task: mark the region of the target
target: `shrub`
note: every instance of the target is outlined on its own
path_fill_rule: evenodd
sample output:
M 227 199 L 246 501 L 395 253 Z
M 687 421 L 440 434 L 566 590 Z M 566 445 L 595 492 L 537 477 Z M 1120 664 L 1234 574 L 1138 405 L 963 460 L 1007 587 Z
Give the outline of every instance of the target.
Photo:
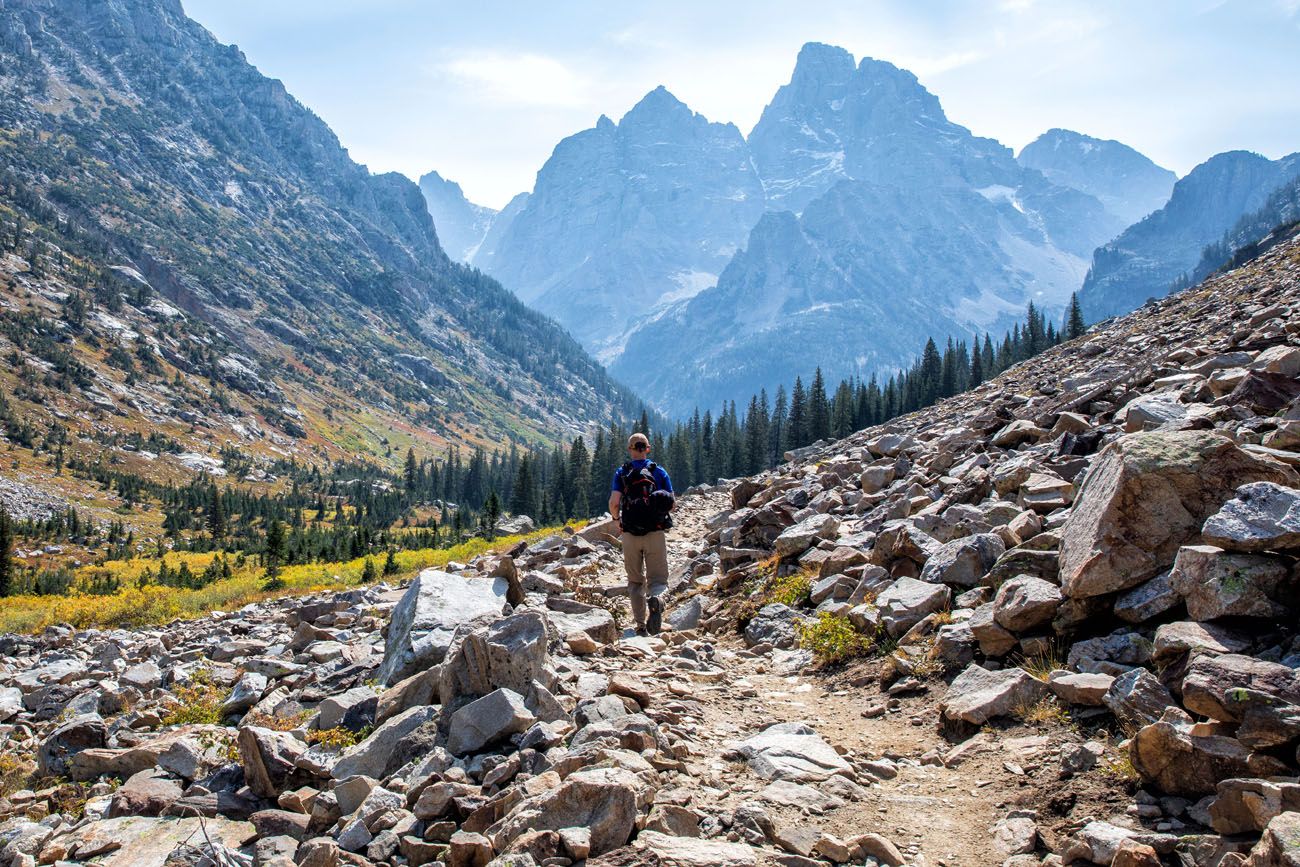
M 802 570 L 786 576 L 778 577 L 771 580 L 766 591 L 766 604 L 775 603 L 780 603 L 792 608 L 803 607 L 810 602 L 813 581 L 810 573 Z
M 354 732 L 342 726 L 328 729 L 308 731 L 307 742 L 311 744 L 318 744 L 328 749 L 341 750 L 361 742 L 369 733 L 369 726 L 358 732 Z
M 204 724 L 221 725 L 223 715 L 221 707 L 230 692 L 219 687 L 212 681 L 210 672 L 205 669 L 198 669 L 192 676 L 188 683 L 174 687 L 173 691 L 179 701 L 163 719 L 163 725 Z
M 857 630 L 847 617 L 823 611 L 813 623 L 796 623 L 796 631 L 800 646 L 812 652 L 815 658 L 826 664 L 839 662 L 866 654 L 873 646 L 872 640 Z
M 1013 714 L 1023 722 L 1032 725 L 1045 725 L 1054 723 L 1068 725 L 1072 722 L 1067 709 L 1063 707 L 1052 697 L 1044 697 L 1035 702 L 1022 705 L 1013 710 Z

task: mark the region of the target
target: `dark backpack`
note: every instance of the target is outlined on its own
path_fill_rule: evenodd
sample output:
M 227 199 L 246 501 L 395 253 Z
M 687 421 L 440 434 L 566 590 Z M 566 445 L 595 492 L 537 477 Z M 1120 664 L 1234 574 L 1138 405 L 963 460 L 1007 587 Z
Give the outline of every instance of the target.
M 620 513 L 623 530 L 638 537 L 659 530 L 666 530 L 672 528 L 672 519 L 669 513 L 674 498 L 666 491 L 658 491 L 655 476 L 656 465 L 651 461 L 638 470 L 630 460 L 622 466 L 621 473 L 623 488 Z

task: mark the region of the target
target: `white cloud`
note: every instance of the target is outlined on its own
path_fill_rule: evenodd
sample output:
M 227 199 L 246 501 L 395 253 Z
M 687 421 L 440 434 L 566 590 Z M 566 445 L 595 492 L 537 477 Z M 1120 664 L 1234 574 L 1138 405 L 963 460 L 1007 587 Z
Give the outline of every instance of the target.
M 585 79 L 560 61 L 547 55 L 528 53 L 512 54 L 490 51 L 481 51 L 463 55 L 441 65 L 441 71 L 472 91 L 472 96 L 501 105 L 549 107 L 577 107 L 586 105 L 592 100 Z

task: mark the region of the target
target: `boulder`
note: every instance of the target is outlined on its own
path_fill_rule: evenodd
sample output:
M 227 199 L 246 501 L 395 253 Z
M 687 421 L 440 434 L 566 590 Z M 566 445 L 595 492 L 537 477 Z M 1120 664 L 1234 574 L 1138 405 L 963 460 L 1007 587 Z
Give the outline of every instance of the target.
M 1115 678 L 1103 698 L 1103 703 L 1122 724 L 1130 730 L 1153 723 L 1160 719 L 1165 709 L 1176 704 L 1166 687 L 1146 668 L 1135 668 Z
M 501 615 L 510 585 L 506 578 L 469 579 L 437 569 L 426 569 L 416 577 L 393 610 L 388 628 L 384 658 L 378 673 L 379 681 L 388 686 L 442 661 L 457 626 L 481 617 Z
M 1040 578 L 1023 575 L 1008 580 L 1000 586 L 994 600 L 994 620 L 1000 626 L 1012 632 L 1025 632 L 1050 624 L 1062 600 L 1062 595 L 1059 587 Z
M 453 755 L 464 755 L 475 752 L 512 734 L 523 732 L 536 722 L 536 718 L 526 707 L 522 696 L 510 689 L 499 689 L 462 707 L 451 716 L 448 735 L 447 748 Z
M 1300 490 L 1269 482 L 1258 482 L 1244 485 L 1237 489 L 1236 496 L 1225 503 L 1222 508 L 1205 522 L 1202 532 L 1203 540 L 1231 551 L 1254 552 L 1269 550 L 1287 550 L 1300 548 Z
M 1048 695 L 1048 687 L 1018 667 L 991 671 L 972 663 L 950 685 L 939 707 L 946 720 L 982 725 L 992 719 L 1009 715 L 1032 705 Z
M 1220 834 L 1234 834 L 1257 833 L 1263 831 L 1272 819 L 1284 812 L 1300 812 L 1300 784 L 1290 781 L 1234 778 L 1218 782 L 1217 796 L 1209 808 L 1212 828 Z
M 1300 867 L 1300 812 L 1284 812 L 1273 818 L 1266 827 L 1258 843 L 1243 863 L 1243 867 Z
M 1218 624 L 1178 621 L 1160 626 L 1156 631 L 1153 645 L 1155 662 L 1166 664 L 1189 652 L 1203 650 L 1213 654 L 1241 653 L 1253 644 L 1248 636 Z
M 764 644 L 777 648 L 792 648 L 797 638 L 795 623 L 802 619 L 800 613 L 782 603 L 772 603 L 762 607 L 745 627 L 744 636 L 746 643 L 751 647 Z
M 1300 737 L 1300 706 L 1265 692 L 1242 687 L 1226 690 L 1224 696 L 1224 704 L 1230 715 L 1241 721 L 1235 736 L 1251 749 L 1266 749 L 1288 744 Z
M 1130 742 L 1130 759 L 1134 768 L 1146 784 L 1154 786 L 1164 793 L 1196 799 L 1215 791 L 1219 781 L 1229 778 L 1268 775 L 1284 772 L 1284 766 L 1275 759 L 1252 752 L 1236 739 L 1218 735 L 1196 735 L 1191 733 L 1191 726 L 1162 720 L 1140 729 Z
M 821 781 L 835 775 L 851 775 L 852 771 L 848 763 L 808 725 L 798 722 L 777 723 L 739 744 L 736 749 L 756 774 L 764 779 L 800 783 Z
M 104 747 L 107 742 L 107 728 L 103 720 L 95 713 L 75 717 L 59 726 L 44 739 L 37 752 L 38 774 L 48 777 L 64 777 L 69 775 L 69 762 L 74 755 L 84 750 Z
M 317 729 L 331 729 L 343 726 L 358 732 L 364 726 L 373 724 L 378 703 L 378 696 L 370 686 L 361 685 L 327 697 L 318 706 Z
M 1030 442 L 1037 442 L 1044 438 L 1048 432 L 1031 421 L 1024 419 L 1019 419 L 1011 422 L 993 435 L 990 441 L 992 445 L 1003 448 L 1013 448 L 1023 443 Z
M 548 653 L 548 633 L 546 620 L 537 611 L 525 610 L 466 633 L 464 628 L 452 643 L 439 675 L 439 692 L 441 704 L 451 712 L 466 703 L 503 687 L 524 696 L 529 693 L 534 682 L 552 684 L 554 677 L 547 671 Z
M 1170 573 L 1166 571 L 1131 589 L 1120 594 L 1114 604 L 1114 613 L 1121 619 L 1131 623 L 1141 623 L 1151 619 L 1178 605 L 1182 598 L 1172 587 L 1170 581 Z
M 987 657 L 1000 657 L 1010 652 L 1018 646 L 1018 640 L 1015 635 L 996 623 L 994 618 L 995 606 L 990 602 L 977 607 L 967 622 L 972 635 L 979 643 L 981 652 Z
M 1251 455 L 1221 434 L 1204 431 L 1130 433 L 1107 445 L 1093 461 L 1061 533 L 1060 563 L 1063 592 L 1070 597 L 1089 597 L 1131 588 L 1153 577 L 1172 563 L 1179 547 L 1195 538 L 1206 519 L 1220 508 L 1244 480 L 1286 483 L 1294 477 L 1290 470 L 1276 462 Z
M 502 820 L 487 831 L 497 851 L 504 851 L 515 838 L 528 831 L 585 828 L 590 832 L 590 856 L 599 856 L 626 844 L 635 827 L 641 799 L 645 794 L 645 784 L 632 772 L 622 768 L 613 767 L 581 770 L 570 774 L 559 787 L 526 799 L 515 806 Z
M 1182 684 L 1183 705 L 1191 712 L 1202 714 L 1221 721 L 1237 721 L 1245 705 L 1224 699 L 1229 690 L 1243 688 L 1269 695 L 1288 703 L 1300 703 L 1300 673 L 1287 666 L 1239 654 L 1226 654 L 1218 655 L 1204 653 L 1193 656 L 1189 663 Z
M 1056 697 L 1069 704 L 1098 707 L 1104 705 L 1105 697 L 1116 678 L 1109 675 L 1096 673 L 1073 673 L 1066 670 L 1059 669 L 1052 671 L 1049 675 L 1048 687 Z
M 942 545 L 930 554 L 920 575 L 921 581 L 968 587 L 976 587 L 1006 550 L 1005 544 L 999 536 L 991 533 L 983 533 L 954 540 Z
M 1179 549 L 1169 580 L 1171 588 L 1185 599 L 1189 617 L 1198 622 L 1233 616 L 1275 619 L 1285 615 L 1288 609 L 1277 600 L 1287 598 L 1293 585 L 1288 566 L 1276 558 L 1253 554 L 1229 553 L 1212 545 L 1187 545 Z
M 275 800 L 283 790 L 297 787 L 303 780 L 295 762 L 306 752 L 307 745 L 289 733 L 253 726 L 245 726 L 239 730 L 237 741 L 240 762 L 248 787 L 259 797 Z
M 951 590 L 943 584 L 935 584 L 913 578 L 903 577 L 895 581 L 878 595 L 875 603 L 880 615 L 880 622 L 892 637 L 899 637 L 927 615 L 947 609 L 951 603 Z
M 164 773 L 151 769 L 141 771 L 133 775 L 113 793 L 106 816 L 111 817 L 135 815 L 144 816 L 159 816 L 182 796 L 181 786 Z
M 382 780 L 386 775 L 398 743 L 419 728 L 437 718 L 438 710 L 437 706 L 417 706 L 402 712 L 387 720 L 370 734 L 366 739 L 346 750 L 331 769 L 332 776 L 338 781 L 358 774 Z
M 221 709 L 223 714 L 241 714 L 256 705 L 268 687 L 268 678 L 263 674 L 253 671 L 246 671 L 236 682 L 230 694 L 222 704 Z
M 834 538 L 838 530 L 839 522 L 834 516 L 826 514 L 815 514 L 784 530 L 775 540 L 775 552 L 780 557 L 797 557 L 821 540 Z
M 1129 433 L 1155 429 L 1167 424 L 1176 424 L 1184 420 L 1188 413 L 1188 406 L 1180 402 L 1178 394 L 1174 392 L 1161 392 L 1140 397 L 1130 402 L 1117 416 L 1117 421 L 1121 415 L 1125 430 Z

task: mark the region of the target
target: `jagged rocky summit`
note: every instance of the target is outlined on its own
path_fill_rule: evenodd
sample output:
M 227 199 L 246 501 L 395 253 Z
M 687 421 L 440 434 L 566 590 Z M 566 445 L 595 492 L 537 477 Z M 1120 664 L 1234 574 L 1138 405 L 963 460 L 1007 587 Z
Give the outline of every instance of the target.
M 972 392 L 843 440 L 800 449 L 774 471 L 686 493 L 674 545 L 667 633 L 646 639 L 619 632 L 621 558 L 608 521 L 421 575 L 404 588 L 383 586 L 264 603 L 150 630 L 103 632 L 54 628 L 38 636 L 4 636 L 0 696 L 7 761 L 34 761 L 40 774 L 88 783 L 82 816 L 65 807 L 66 788 L 12 791 L 1 803 L 3 852 L 21 864 L 107 857 L 106 863 L 411 864 L 678 864 L 843 863 L 1084 864 L 1286 865 L 1299 857 L 1295 820 L 1300 655 L 1293 560 L 1300 542 L 1300 241 L 1292 239 L 1235 271 L 1138 311 L 1020 365 Z M 845 669 L 814 667 L 812 624 L 827 620 L 892 649 Z M 773 601 L 772 571 L 814 576 L 805 594 Z M 1044 723 L 1041 708 L 1068 710 L 1077 726 Z M 817 689 L 821 725 L 798 697 Z M 853 736 L 882 731 L 888 750 Z M 1133 772 L 1137 795 L 1116 777 Z

